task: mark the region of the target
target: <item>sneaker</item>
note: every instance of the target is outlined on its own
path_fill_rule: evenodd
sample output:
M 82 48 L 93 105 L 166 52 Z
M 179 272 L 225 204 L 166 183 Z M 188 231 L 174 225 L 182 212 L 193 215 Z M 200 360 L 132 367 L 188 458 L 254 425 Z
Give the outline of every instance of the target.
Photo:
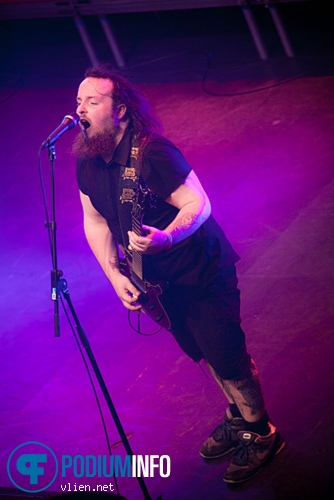
M 245 424 L 244 420 L 241 418 L 233 418 L 228 409 L 224 417 L 224 422 L 217 427 L 211 434 L 209 438 L 202 444 L 200 451 L 200 455 L 206 459 L 215 459 L 224 456 L 238 446 L 239 442 L 238 437 L 238 432 L 244 430 Z
M 239 445 L 236 449 L 223 478 L 225 482 L 232 483 L 239 483 L 250 479 L 261 471 L 284 447 L 285 443 L 276 428 L 269 422 L 270 432 L 268 435 L 264 436 L 246 430 L 238 432 Z

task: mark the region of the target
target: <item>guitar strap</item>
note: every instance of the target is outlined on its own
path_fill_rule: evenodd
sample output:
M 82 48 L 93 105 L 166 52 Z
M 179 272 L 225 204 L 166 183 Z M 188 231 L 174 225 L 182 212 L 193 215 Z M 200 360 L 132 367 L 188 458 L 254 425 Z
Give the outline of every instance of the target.
M 167 329 L 171 328 L 171 323 L 165 310 L 158 297 L 163 292 L 159 284 L 153 285 L 143 280 L 141 254 L 134 252 L 132 256 L 128 249 L 129 242 L 127 232 L 132 229 L 132 220 L 139 214 L 133 212 L 138 210 L 135 200 L 139 188 L 145 184 L 140 174 L 141 168 L 139 145 L 138 139 L 134 136 L 131 143 L 127 165 L 120 167 L 119 180 L 119 190 L 118 213 L 119 221 L 122 235 L 123 245 L 120 245 L 122 251 L 127 260 L 132 261 L 132 267 L 134 267 L 135 261 L 134 257 L 136 256 L 136 268 L 130 279 L 139 290 L 141 290 L 140 284 L 145 283 L 145 308 L 143 304 L 143 310 L 156 322 Z M 137 333 L 142 333 L 140 330 L 140 324 L 138 323 Z
M 139 142 L 136 136 L 134 136 L 131 142 L 127 165 L 120 167 L 119 180 L 118 215 L 123 241 L 123 245 L 120 245 L 122 251 L 125 256 L 129 254 L 128 247 L 129 242 L 127 232 L 132 229 L 132 219 L 133 201 L 139 185 L 141 181 L 140 176 L 139 147 Z

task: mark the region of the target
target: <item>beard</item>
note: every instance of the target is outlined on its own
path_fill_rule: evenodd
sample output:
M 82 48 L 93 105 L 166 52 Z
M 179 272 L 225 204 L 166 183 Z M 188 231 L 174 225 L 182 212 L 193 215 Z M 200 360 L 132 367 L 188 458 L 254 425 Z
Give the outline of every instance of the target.
M 109 127 L 104 131 L 89 138 L 85 132 L 85 131 L 79 133 L 74 140 L 71 151 L 73 155 L 80 159 L 85 158 L 93 159 L 100 156 L 103 157 L 108 157 L 113 155 L 118 143 L 116 138 L 119 134 L 119 128 L 109 124 Z

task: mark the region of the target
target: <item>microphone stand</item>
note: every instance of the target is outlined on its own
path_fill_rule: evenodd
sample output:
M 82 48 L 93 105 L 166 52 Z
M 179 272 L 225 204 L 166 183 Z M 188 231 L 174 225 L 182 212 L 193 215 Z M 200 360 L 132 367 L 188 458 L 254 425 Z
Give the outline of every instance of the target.
M 98 365 L 91 348 L 87 337 L 76 313 L 70 297 L 66 279 L 62 278 L 63 272 L 57 269 L 56 214 L 55 205 L 55 184 L 54 165 L 56 157 L 55 145 L 48 145 L 51 176 L 51 222 L 46 222 L 46 227 L 51 229 L 51 247 L 52 257 L 51 284 L 51 297 L 54 302 L 54 319 L 55 337 L 60 337 L 59 318 L 59 306 L 60 292 L 63 295 L 67 303 L 76 327 L 82 346 L 86 353 L 108 407 L 125 449 L 128 455 L 132 456 L 134 455 L 110 395 Z M 152 500 L 143 478 L 138 476 L 138 482 L 144 496 L 145 500 Z
M 54 303 L 54 327 L 55 337 L 60 337 L 59 308 L 60 291 L 59 287 L 60 287 L 59 279 L 63 273 L 57 269 L 57 261 L 56 222 L 55 218 L 56 214 L 55 207 L 55 199 L 54 166 L 56 155 L 55 146 L 53 145 L 48 148 L 49 154 L 51 176 L 51 222 L 47 222 L 46 225 L 51 231 L 51 249 L 52 259 L 51 282 L 51 297 Z

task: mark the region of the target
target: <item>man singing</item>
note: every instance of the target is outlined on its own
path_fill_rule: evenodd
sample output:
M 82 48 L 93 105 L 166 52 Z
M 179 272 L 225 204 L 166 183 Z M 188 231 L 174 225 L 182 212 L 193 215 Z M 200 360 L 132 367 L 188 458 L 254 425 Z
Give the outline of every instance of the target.
M 139 311 L 144 306 L 141 300 L 141 290 L 120 269 L 119 246 L 129 259 L 140 256 L 143 278 L 148 281 L 168 282 L 168 287 L 159 298 L 168 322 L 167 327 L 185 353 L 197 362 L 204 359 L 228 401 L 223 421 L 200 447 L 200 455 L 206 459 L 213 459 L 232 453 L 229 465 L 223 479 L 230 483 L 238 483 L 253 478 L 284 446 L 284 442 L 276 428 L 269 419 L 265 407 L 257 369 L 247 350 L 240 317 L 240 301 L 235 265 L 239 258 L 211 213 L 210 202 L 198 178 L 176 146 L 160 134 L 160 127 L 147 102 L 127 81 L 105 63 L 88 69 L 78 91 L 77 110 L 81 131 L 74 142 L 73 151 L 77 157 L 77 176 L 84 215 L 84 229 L 89 245 L 124 306 L 131 311 Z M 144 192 L 154 197 L 154 203 L 148 205 L 139 220 L 140 227 L 133 227 L 133 206 L 135 195 L 144 185 Z

